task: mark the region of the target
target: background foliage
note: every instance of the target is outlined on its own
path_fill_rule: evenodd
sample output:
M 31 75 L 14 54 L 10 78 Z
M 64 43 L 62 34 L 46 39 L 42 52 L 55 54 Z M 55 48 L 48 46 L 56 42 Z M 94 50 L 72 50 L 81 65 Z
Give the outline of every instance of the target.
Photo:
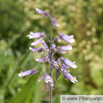
M 79 82 L 75 84 L 71 83 L 68 79 L 67 81 L 63 79 L 62 74 L 59 78 L 57 82 L 56 87 L 53 91 L 53 103 L 59 102 L 60 95 L 64 94 L 71 95 L 73 94 L 78 95 L 103 95 L 103 0 L 64 0 L 66 1 L 60 0 L 54 0 L 50 1 L 46 0 L 16 0 L 18 1 L 10 0 L 0 0 L 0 103 L 40 103 L 41 100 L 44 103 L 48 103 L 48 99 L 49 93 L 48 91 L 41 93 L 45 90 L 45 86 L 43 82 L 38 83 L 37 80 L 39 76 L 38 74 L 21 78 L 18 78 L 17 74 L 21 71 L 24 71 L 28 69 L 36 68 L 43 72 L 48 71 L 49 64 L 41 64 L 37 63 L 34 59 L 39 57 L 43 57 L 44 55 L 43 53 L 41 54 L 30 52 L 28 49 L 32 40 L 28 40 L 26 37 L 30 31 L 36 32 L 43 31 L 50 37 L 50 23 L 48 18 L 44 18 L 39 14 L 35 10 L 35 8 L 39 8 L 43 10 L 48 11 L 57 21 L 60 25 L 60 27 L 53 27 L 53 38 L 60 32 L 64 34 L 73 35 L 76 41 L 73 45 L 73 50 L 64 55 L 64 57 L 76 62 L 78 67 L 76 70 L 70 69 L 72 75 L 77 77 Z M 66 45 L 64 42 L 58 43 L 56 41 L 56 45 Z M 62 56 L 61 54 L 57 53 L 54 57 Z M 53 78 L 55 75 L 55 71 L 53 71 Z

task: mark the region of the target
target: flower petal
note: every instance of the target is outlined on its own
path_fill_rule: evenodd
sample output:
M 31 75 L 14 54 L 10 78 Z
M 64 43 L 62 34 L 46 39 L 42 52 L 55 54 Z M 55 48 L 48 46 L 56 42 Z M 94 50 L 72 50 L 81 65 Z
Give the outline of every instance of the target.
M 47 61 L 45 60 L 48 58 L 44 57 L 43 58 L 37 59 L 36 60 L 36 61 L 41 62 Z
M 76 41 L 73 39 L 73 35 L 69 36 L 65 34 L 59 33 L 59 35 L 65 42 L 70 43 L 74 43 Z
M 46 43 L 44 42 L 46 41 L 42 41 L 42 44 L 44 48 L 48 51 L 49 51 L 49 49 Z
M 67 78 L 69 78 L 71 82 L 75 83 L 78 82 L 76 78 L 77 77 L 74 77 L 69 73 L 65 70 L 64 72 L 66 73 Z
M 31 45 L 35 45 L 34 46 L 40 43 L 43 38 L 43 37 L 39 39 L 32 43 L 31 44 Z
M 56 21 L 54 18 L 53 21 L 54 26 L 60 26 Z
M 45 17 L 49 16 L 49 13 L 45 11 L 39 10 L 41 9 L 36 8 L 36 10 L 39 14 L 43 14 L 44 18 Z

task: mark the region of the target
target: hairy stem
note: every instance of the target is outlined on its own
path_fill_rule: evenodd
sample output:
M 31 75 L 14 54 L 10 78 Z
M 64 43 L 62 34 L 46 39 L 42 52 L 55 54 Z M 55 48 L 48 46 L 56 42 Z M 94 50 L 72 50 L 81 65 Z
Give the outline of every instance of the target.
M 52 19 L 51 21 L 51 29 L 50 27 L 51 31 L 51 35 L 50 46 L 51 47 L 50 50 L 50 75 L 51 77 L 52 70 L 52 66 L 53 68 L 52 63 L 52 58 L 53 60 L 52 55 Z M 50 87 L 50 91 L 49 95 L 50 99 L 50 103 L 52 103 L 52 87 Z

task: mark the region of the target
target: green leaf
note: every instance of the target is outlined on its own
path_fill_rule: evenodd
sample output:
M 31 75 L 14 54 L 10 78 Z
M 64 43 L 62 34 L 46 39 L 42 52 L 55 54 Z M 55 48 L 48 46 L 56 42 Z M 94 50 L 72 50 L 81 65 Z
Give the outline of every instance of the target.
M 30 79 L 28 81 L 19 93 L 12 99 L 11 103 L 23 103 L 23 101 L 32 88 L 36 82 L 37 81 L 38 75 L 37 74 L 34 76 L 30 77 Z

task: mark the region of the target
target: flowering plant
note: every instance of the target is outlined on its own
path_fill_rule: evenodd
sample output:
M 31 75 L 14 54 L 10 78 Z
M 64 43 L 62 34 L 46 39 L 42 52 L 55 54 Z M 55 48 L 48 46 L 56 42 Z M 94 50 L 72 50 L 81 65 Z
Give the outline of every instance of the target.
M 52 91 L 55 86 L 56 82 L 58 78 L 61 74 L 65 77 L 63 78 L 66 79 L 68 78 L 71 82 L 75 83 L 78 82 L 76 78 L 71 75 L 69 70 L 66 70 L 71 67 L 75 69 L 77 68 L 76 63 L 75 65 L 75 61 L 73 62 L 66 58 L 62 57 L 61 57 L 56 60 L 54 59 L 54 55 L 57 51 L 58 52 L 62 54 L 65 54 L 67 50 L 72 50 L 72 46 L 68 44 L 74 43 L 72 42 L 76 42 L 75 41 L 73 37 L 73 35 L 69 36 L 65 34 L 63 34 L 60 32 L 53 40 L 52 37 L 52 28 L 53 24 L 55 26 L 60 26 L 52 16 L 51 18 L 51 16 L 48 12 L 40 10 L 41 9 L 36 8 L 36 10 L 38 13 L 43 15 L 43 17 L 49 17 L 49 18 L 51 22 L 51 36 L 50 40 L 44 32 L 37 32 L 35 33 L 31 32 L 29 33 L 31 34 L 26 36 L 30 38 L 28 39 L 40 38 L 32 43 L 30 44 L 33 46 L 34 46 L 38 45 L 41 41 L 44 48 L 39 48 L 29 47 L 30 50 L 33 51 L 40 53 L 43 52 L 47 55 L 45 57 L 36 59 L 37 62 L 43 62 L 47 61 L 50 65 L 50 69 L 49 67 L 50 72 L 49 73 L 45 73 L 41 74 L 38 69 L 33 68 L 35 69 L 25 71 L 18 74 L 19 78 L 20 77 L 28 75 L 36 75 L 34 74 L 39 73 L 40 77 L 38 80 L 39 83 L 42 79 L 43 79 L 46 85 L 48 91 L 49 89 L 50 93 L 50 103 L 52 103 Z M 57 46 L 57 48 L 54 42 L 56 39 L 59 43 L 61 40 L 61 39 L 65 41 L 67 44 L 68 42 L 67 46 Z M 53 84 L 52 74 L 52 70 L 55 69 L 56 71 L 56 78 L 54 83 Z M 48 39 L 46 40 L 50 43 L 50 47 L 48 47 L 48 46 L 44 40 L 46 38 Z

